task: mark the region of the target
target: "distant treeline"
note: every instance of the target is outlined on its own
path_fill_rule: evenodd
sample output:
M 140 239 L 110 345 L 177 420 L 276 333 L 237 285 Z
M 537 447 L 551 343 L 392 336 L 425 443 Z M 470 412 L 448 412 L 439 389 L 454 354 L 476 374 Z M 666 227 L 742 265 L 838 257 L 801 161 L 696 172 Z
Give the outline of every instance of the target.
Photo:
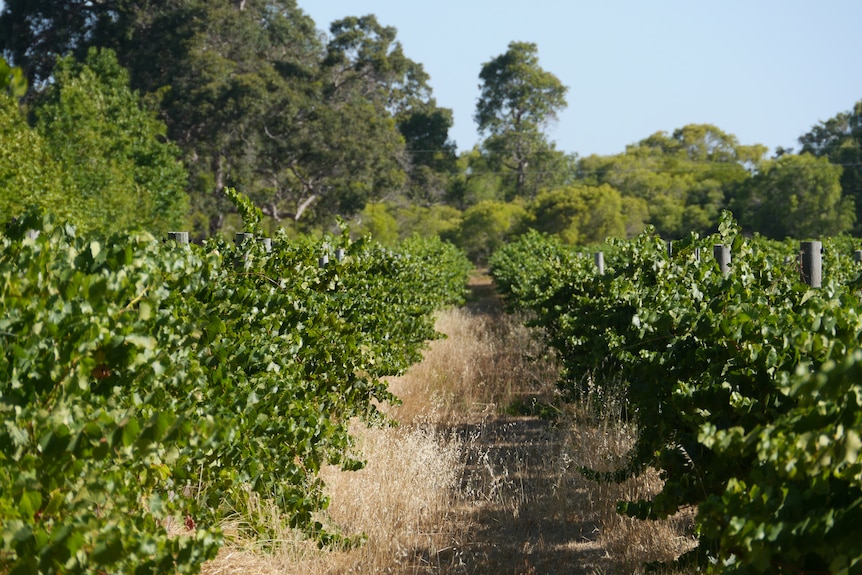
M 452 239 L 480 261 L 506 240 L 531 228 L 560 235 L 566 242 L 583 243 L 639 233 L 647 223 L 668 239 L 713 231 L 722 210 L 731 209 L 745 231 L 780 238 L 862 231 L 861 101 L 799 137 L 800 150 L 778 149 L 770 159 L 765 145 L 744 145 L 714 125 L 694 124 L 648 136 L 617 155 L 581 157 L 558 150 L 545 134 L 548 126 L 567 105 L 567 87 L 539 65 L 537 45 L 516 41 L 476 71 L 481 91 L 474 118 L 484 139 L 475 149 L 459 153 L 449 136 L 453 112 L 437 104 L 425 68 L 405 55 L 395 30 L 370 15 L 335 20 L 325 33 L 294 1 L 112 0 L 97 3 L 40 0 L 6 3 L 0 15 L 0 51 L 10 66 L 0 65 L 0 135 L 6 144 L 0 152 L 0 219 L 6 220 L 35 202 L 78 222 L 81 228 L 108 231 L 137 227 L 160 233 L 173 228 L 192 229 L 197 239 L 238 230 L 240 219 L 223 192 L 229 186 L 245 192 L 266 215 L 265 225 L 295 233 L 332 228 L 338 216 L 359 233 L 371 233 L 384 242 L 419 233 Z

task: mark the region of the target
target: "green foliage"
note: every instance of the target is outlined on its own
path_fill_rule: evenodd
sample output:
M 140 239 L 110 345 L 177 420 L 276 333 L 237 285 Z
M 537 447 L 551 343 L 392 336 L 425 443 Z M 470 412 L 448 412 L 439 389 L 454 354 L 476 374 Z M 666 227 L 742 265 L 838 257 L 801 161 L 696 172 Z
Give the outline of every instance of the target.
M 11 572 L 193 573 L 218 550 L 220 520 L 251 492 L 278 504 L 283 521 L 327 543 L 340 538 L 312 520 L 312 514 L 327 505 L 317 471 L 328 462 L 358 468 L 347 427 L 351 418 L 382 419 L 375 406 L 393 400 L 382 377 L 401 373 L 420 356 L 426 341 L 434 337 L 433 311 L 462 298 L 468 265 L 462 253 L 438 240 L 413 240 L 394 250 L 364 241 L 351 243 L 346 235 L 319 240 L 275 238 L 271 252 L 255 241 L 234 245 L 215 240 L 200 246 L 157 242 L 147 235 L 117 235 L 110 238 L 86 238 L 33 212 L 11 223 L 0 239 L 0 408 L 4 423 L 0 430 L 0 567 Z M 165 522 L 185 522 L 187 533 L 169 537 Z M 268 525 L 248 525 L 266 539 Z M 328 266 L 318 265 L 322 255 L 330 257 Z
M 551 239 L 532 233 L 499 251 L 492 259 L 492 271 L 510 304 L 532 310 L 564 361 L 563 391 L 573 397 L 588 393 L 607 398 L 623 388 L 629 412 L 639 423 L 639 436 L 626 465 L 612 473 L 584 472 L 602 481 L 622 480 L 653 466 L 662 471 L 663 491 L 648 500 L 621 502 L 620 511 L 641 518 L 662 518 L 688 506 L 696 506 L 700 546 L 682 561 L 698 561 L 706 571 L 728 573 L 857 572 L 862 562 L 858 544 L 862 494 L 858 372 L 862 358 L 857 337 L 862 328 L 858 270 L 851 257 L 852 242 L 845 238 L 824 241 L 824 288 L 813 291 L 800 282 L 794 243 L 744 238 L 727 214 L 715 235 L 702 239 L 694 235 L 674 244 L 673 255 L 651 229 L 630 241 L 614 240 L 604 275 L 598 275 L 592 263 Z M 728 246 L 733 256 L 729 273 L 723 275 L 709 254 L 716 244 Z
M 0 148 L 0 221 L 4 221 L 23 214 L 29 206 L 39 206 L 56 212 L 61 215 L 69 214 L 71 206 L 63 190 L 63 179 L 60 167 L 49 152 L 41 136 L 28 126 L 14 99 L 4 94 L 0 94 L 0 139 L 4 143 Z
M 13 98 L 20 98 L 24 96 L 27 90 L 27 81 L 20 67 L 10 67 L 4 58 L 0 58 L 0 90 Z
M 512 236 L 521 230 L 528 217 L 528 211 L 518 203 L 511 203 L 491 201 L 483 201 L 465 210 L 458 234 L 457 245 L 463 249 L 473 261 L 482 263 Z
M 458 160 L 458 176 L 452 180 L 447 199 L 450 204 L 463 210 L 482 201 L 503 201 L 504 195 L 503 176 L 490 165 L 489 159 L 477 148 L 461 153 Z
M 820 122 L 807 133 L 800 136 L 799 141 L 802 146 L 801 153 L 809 153 L 821 158 L 828 158 L 830 162 L 843 168 L 841 176 L 841 187 L 844 195 L 853 199 L 855 205 L 856 225 L 854 232 L 858 233 L 862 228 L 862 100 L 855 102 L 851 110 L 839 113 L 825 122 Z
M 259 225 L 262 218 L 262 213 L 246 195 L 239 192 L 232 188 L 226 188 L 224 192 L 226 197 L 232 202 L 242 219 L 245 231 L 250 233 L 259 232 Z
M 311 225 L 329 224 L 335 215 L 350 219 L 368 203 L 402 195 L 426 203 L 438 202 L 445 193 L 455 164 L 454 145 L 447 137 L 453 118 L 450 110 L 437 106 L 424 68 L 405 55 L 394 28 L 381 25 L 373 15 L 350 17 L 332 23 L 327 38 L 294 0 L 218 0 L 59 2 L 9 0 L 0 16 L 0 50 L 7 51 L 40 89 L 55 73 L 56 57 L 70 55 L 82 61 L 90 48 L 113 49 L 129 74 L 133 88 L 157 102 L 170 139 L 183 150 L 197 237 L 212 236 L 223 230 L 233 207 L 223 191 L 227 187 L 241 188 L 275 225 L 290 221 Z M 122 171 L 109 179 L 118 181 Z
M 840 182 L 842 167 L 833 165 L 827 158 L 817 158 L 809 154 L 783 156 L 776 160 L 765 163 L 759 172 L 747 182 L 740 197 L 740 203 L 744 210 L 745 222 L 768 237 L 782 239 L 786 237 L 803 238 L 815 238 L 826 235 L 837 235 L 851 231 L 855 218 L 855 212 L 852 198 L 843 195 Z
M 541 232 L 558 235 L 566 242 L 573 245 L 603 242 L 609 237 L 625 237 L 625 229 L 621 194 L 607 184 L 599 186 L 575 186 L 541 192 L 531 204 L 532 226 Z
M 398 229 L 398 223 L 386 204 L 382 203 L 370 203 L 365 206 L 360 215 L 360 221 L 359 232 L 370 235 L 375 240 L 385 245 L 391 245 L 397 242 L 399 234 Z
M 55 71 L 54 82 L 36 105 L 37 127 L 46 147 L 59 164 L 64 176 L 64 194 L 75 222 L 83 232 L 97 231 L 111 233 L 123 230 L 140 229 L 156 234 L 182 228 L 188 207 L 188 199 L 185 193 L 186 173 L 178 159 L 178 151 L 174 145 L 164 142 L 165 127 L 152 112 L 143 108 L 137 94 L 128 87 L 128 76 L 110 50 L 92 50 L 83 64 L 69 58 L 61 59 Z
M 483 65 L 479 76 L 481 93 L 477 103 L 475 117 L 480 133 L 489 134 L 483 145 L 494 168 L 511 172 L 515 177 L 506 199 L 533 196 L 542 184 L 541 180 L 528 184 L 528 174 L 532 172 L 539 174 L 556 171 L 565 160 L 546 139 L 543 130 L 566 105 L 565 95 L 568 90 L 557 77 L 539 67 L 537 44 L 511 41 L 506 52 Z
M 734 197 L 740 184 L 750 177 L 748 169 L 758 165 L 767 149 L 761 145 L 745 146 L 738 143 L 735 137 L 711 125 L 692 124 L 676 130 L 671 134 L 659 132 L 627 148 L 624 153 L 613 156 L 590 156 L 579 161 L 580 176 L 586 183 L 597 184 L 606 183 L 618 190 L 624 197 L 639 199 L 648 210 L 647 223 L 654 225 L 659 234 L 666 238 L 683 238 L 690 232 L 707 233 L 713 230 L 722 210 L 727 208 L 730 198 Z M 638 233 L 642 230 L 643 217 L 635 215 L 627 227 Z
M 435 205 L 427 207 L 409 205 L 395 210 L 399 225 L 400 236 L 408 236 L 416 234 L 422 236 L 435 236 L 447 239 L 454 240 L 462 220 L 462 212 L 454 207 L 446 205 Z

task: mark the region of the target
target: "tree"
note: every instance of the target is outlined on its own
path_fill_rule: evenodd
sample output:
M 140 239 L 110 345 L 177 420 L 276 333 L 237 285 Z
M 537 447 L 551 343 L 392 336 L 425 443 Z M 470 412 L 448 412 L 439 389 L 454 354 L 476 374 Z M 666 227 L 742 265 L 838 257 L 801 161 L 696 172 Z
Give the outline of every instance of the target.
M 333 23 L 328 42 L 294 0 L 126 0 L 37 2 L 9 1 L 0 19 L 0 30 L 7 30 L 16 37 L 0 36 L 0 48 L 9 52 L 38 80 L 40 91 L 54 72 L 51 64 L 58 53 L 86 54 L 88 46 L 113 48 L 129 72 L 133 88 L 158 100 L 169 138 L 181 147 L 189 176 L 189 188 L 198 235 L 214 234 L 225 226 L 225 216 L 234 209 L 222 194 L 226 186 L 241 189 L 274 221 L 319 223 L 335 214 L 347 217 L 360 211 L 365 203 L 406 194 L 429 204 L 440 200 L 455 168 L 454 146 L 448 139 L 452 112 L 436 106 L 423 67 L 405 56 L 393 28 L 380 25 L 374 16 L 346 18 Z M 65 30 L 69 22 L 79 27 L 73 31 Z
M 113 51 L 91 49 L 85 62 L 80 63 L 70 56 L 60 59 L 54 73 L 54 81 L 36 103 L 37 128 L 52 158 L 58 162 L 64 175 L 64 195 L 79 226 L 84 230 L 98 230 L 106 233 L 131 229 L 143 229 L 160 236 L 172 229 L 183 229 L 188 209 L 188 198 L 185 192 L 187 174 L 179 160 L 179 149 L 164 140 L 166 128 L 153 112 L 143 107 L 138 95 L 128 87 L 128 74 L 119 65 Z
M 516 174 L 511 197 L 525 196 L 528 190 L 527 179 L 530 172 L 540 173 L 549 171 L 540 169 L 540 165 L 557 162 L 561 155 L 547 139 L 543 131 L 551 121 L 555 120 L 558 112 L 567 106 L 565 95 L 568 89 L 559 79 L 539 66 L 536 43 L 510 42 L 507 52 L 483 64 L 479 77 L 483 82 L 479 85 L 481 92 L 474 117 L 480 132 L 487 135 L 483 147 L 492 159 L 492 164 Z M 538 187 L 534 186 L 531 190 L 534 194 Z
M 358 232 L 363 235 L 368 234 L 376 241 L 384 245 L 393 246 L 399 240 L 398 225 L 395 217 L 391 212 L 388 205 L 383 203 L 367 203 L 359 216 L 359 221 Z
M 457 161 L 458 170 L 456 175 L 451 179 L 447 196 L 447 203 L 463 210 L 482 201 L 489 200 L 503 200 L 502 185 L 502 179 L 499 173 L 493 169 L 487 156 L 483 154 L 477 146 L 471 150 L 462 152 Z
M 529 216 L 527 210 L 519 203 L 513 203 L 485 200 L 465 210 L 457 238 L 457 245 L 465 251 L 472 261 L 482 264 L 486 263 L 491 254 L 500 247 L 514 234 L 521 231 L 525 222 Z
M 313 82 L 323 50 L 313 21 L 298 8 L 293 0 L 250 0 L 243 2 L 224 0 L 182 0 L 175 3 L 153 3 L 150 13 L 139 9 L 130 16 L 135 22 L 133 36 L 123 52 L 137 86 L 150 92 L 165 92 L 162 109 L 169 127 L 169 134 L 184 150 L 190 173 L 195 209 L 206 218 L 206 228 L 198 233 L 216 234 L 223 226 L 225 214 L 233 209 L 222 193 L 226 186 L 239 188 L 259 201 L 272 182 L 261 175 L 268 175 L 270 158 L 267 154 L 269 118 L 282 112 L 289 114 L 306 102 L 313 108 L 306 92 Z
M 27 81 L 20 67 L 12 67 L 2 58 L 0 58 L 0 93 L 4 92 L 8 95 L 14 98 L 20 98 L 24 96 L 27 90 Z
M 802 239 L 841 234 L 850 231 L 855 221 L 855 211 L 853 199 L 842 195 L 840 182 L 842 167 L 831 164 L 827 158 L 818 158 L 809 154 L 787 155 L 763 164 L 760 171 L 745 184 L 738 202 L 741 223 L 750 229 L 772 238 L 783 239 L 788 237 Z
M 400 192 L 407 178 L 406 167 L 409 163 L 403 139 L 391 109 L 409 93 L 411 69 L 415 71 L 413 63 L 404 56 L 395 39 L 395 28 L 381 27 L 373 16 L 335 21 L 331 27 L 331 38 L 326 47 L 325 56 L 309 82 L 298 83 L 292 91 L 284 92 L 264 119 L 262 161 L 259 173 L 269 185 L 268 199 L 262 202 L 264 213 L 278 220 L 288 217 L 297 220 L 307 212 L 320 216 L 335 213 L 347 216 L 357 213 L 369 201 L 379 201 L 389 194 Z
M 609 237 L 624 237 L 626 233 L 625 219 L 623 213 L 622 197 L 618 191 L 606 184 L 598 186 L 579 185 L 542 192 L 536 198 L 529 208 L 533 219 L 532 227 L 544 233 L 557 235 L 565 242 L 572 245 L 602 242 Z
M 425 237 L 438 237 L 448 240 L 454 240 L 457 236 L 457 231 L 460 226 L 463 212 L 451 206 L 441 204 L 427 207 L 411 203 L 400 207 L 396 212 L 396 216 L 399 222 L 399 234 L 402 239 L 415 234 Z
M 410 162 L 408 169 L 410 180 L 407 194 L 410 199 L 427 205 L 445 199 L 453 179 L 457 173 L 457 160 L 455 143 L 449 140 L 449 130 L 454 123 L 451 109 L 439 108 L 433 98 L 426 102 L 418 102 L 409 110 L 396 117 L 398 128 L 404 138 L 406 149 Z
M 119 23 L 119 0 L 108 0 L 97 2 L 83 2 L 75 0 L 5 0 L 5 6 L 0 16 L 0 51 L 15 64 L 23 68 L 31 85 L 42 86 L 52 75 L 57 59 L 62 56 L 71 55 L 80 60 L 85 58 L 89 47 L 101 39 L 115 34 L 107 30 L 115 30 Z
M 28 125 L 18 106 L 17 100 L 6 94 L 0 92 L 0 140 L 3 144 L 0 148 L 0 227 L 12 218 L 20 215 L 31 206 L 39 206 L 55 213 L 60 217 L 68 217 L 68 204 L 64 201 L 62 179 L 60 168 L 51 156 L 41 136 Z
M 815 156 L 827 158 L 834 164 L 842 166 L 841 186 L 844 195 L 854 199 L 856 214 L 856 226 L 854 230 L 857 234 L 862 234 L 862 100 L 856 102 L 851 111 L 843 112 L 824 122 L 820 122 L 810 131 L 799 138 L 803 153 L 809 153 Z
M 373 14 L 360 17 L 349 17 L 333 22 L 330 28 L 332 37 L 327 46 L 327 57 L 322 67 L 331 74 L 333 90 L 357 93 L 357 97 L 378 102 L 394 119 L 398 130 L 404 141 L 404 150 L 394 156 L 408 178 L 405 194 L 413 200 L 428 204 L 441 200 L 448 186 L 448 180 L 456 171 L 455 144 L 449 140 L 448 132 L 453 123 L 452 110 L 438 107 L 429 84 L 430 79 L 422 65 L 405 56 L 395 28 L 381 25 Z
M 709 124 L 692 124 L 676 130 L 671 134 L 658 132 L 627 148 L 623 154 L 612 156 L 590 156 L 579 161 L 579 176 L 584 182 L 594 184 L 607 183 L 621 192 L 624 196 L 642 200 L 648 207 L 647 222 L 654 225 L 659 234 L 669 239 L 682 237 L 690 232 L 709 233 L 717 224 L 721 211 L 727 208 L 740 185 L 750 177 L 750 171 L 758 165 L 767 149 L 761 145 L 741 146 L 735 137 Z

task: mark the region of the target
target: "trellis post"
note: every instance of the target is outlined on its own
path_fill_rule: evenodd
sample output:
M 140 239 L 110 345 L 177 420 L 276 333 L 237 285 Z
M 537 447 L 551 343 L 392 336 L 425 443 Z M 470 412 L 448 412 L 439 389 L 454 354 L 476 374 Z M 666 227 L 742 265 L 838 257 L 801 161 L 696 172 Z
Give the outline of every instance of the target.
M 189 244 L 189 232 L 179 231 L 174 231 L 172 232 L 168 232 L 168 240 L 173 241 L 180 245 L 185 245 Z
M 714 256 L 719 265 L 722 274 L 727 275 L 729 271 L 729 267 L 731 260 L 730 250 L 728 246 L 720 244 L 715 244 L 713 250 Z
M 801 271 L 801 278 L 803 282 L 814 288 L 820 288 L 822 281 L 822 243 L 818 241 L 807 241 L 800 243 L 800 249 L 802 262 Z
M 603 252 L 596 252 L 594 255 L 594 259 L 597 270 L 599 275 L 604 274 L 604 256 Z

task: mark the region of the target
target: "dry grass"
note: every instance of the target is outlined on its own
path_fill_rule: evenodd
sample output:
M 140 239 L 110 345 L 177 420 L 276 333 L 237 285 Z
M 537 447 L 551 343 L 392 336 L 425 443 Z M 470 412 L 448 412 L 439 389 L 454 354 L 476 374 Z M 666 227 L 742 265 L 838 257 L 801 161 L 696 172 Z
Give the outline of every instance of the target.
M 531 331 L 523 325 L 518 317 L 474 314 L 462 309 L 453 309 L 440 314 L 436 327 L 446 338 L 432 342 L 421 363 L 417 364 L 404 376 L 393 380 L 389 387 L 404 403 L 390 412 L 400 422 L 429 421 L 442 425 L 448 425 L 477 420 L 500 413 L 512 404 L 536 398 L 545 402 L 552 401 L 557 373 L 556 364 Z
M 684 517 L 648 524 L 621 517 L 615 512 L 616 500 L 645 497 L 661 488 L 657 474 L 649 473 L 620 485 L 595 484 L 576 472 L 578 468 L 610 469 L 624 457 L 634 438 L 634 428 L 613 415 L 597 419 L 589 406 L 567 407 L 553 424 L 527 414 L 526 406 L 555 404 L 556 364 L 518 319 L 499 314 L 498 303 L 489 294 L 469 309 L 447 311 L 439 316 L 438 329 L 449 337 L 431 343 L 423 361 L 390 385 L 403 404 L 388 411 L 400 426 L 380 429 L 355 428 L 358 444 L 369 464 L 359 473 L 326 469 L 323 475 L 333 502 L 320 520 L 349 534 L 365 534 L 366 543 L 354 549 L 321 551 L 289 530 L 279 534 L 278 540 L 265 542 L 234 536 L 203 572 L 214 574 L 466 573 L 636 573 L 644 561 L 672 559 L 692 544 L 685 533 L 691 518 Z M 277 521 L 272 506 L 250 499 L 246 510 L 239 512 Z M 242 533 L 236 524 L 225 523 L 227 533 Z
M 608 571 L 615 573 L 640 573 L 644 562 L 669 562 L 693 547 L 695 540 L 691 534 L 693 524 L 693 512 L 682 512 L 664 521 L 641 521 L 617 514 L 616 507 L 617 501 L 635 501 L 649 498 L 660 491 L 662 482 L 656 469 L 648 469 L 645 473 L 618 484 L 593 482 L 577 472 L 561 475 L 571 484 L 570 489 L 579 490 L 586 495 L 581 513 L 587 522 L 594 524 L 595 541 L 606 555 Z M 636 438 L 636 426 L 621 419 L 620 413 L 606 413 L 599 419 L 591 405 L 578 405 L 570 408 L 567 420 L 562 466 L 568 469 L 588 468 L 598 471 L 612 471 L 621 467 Z

